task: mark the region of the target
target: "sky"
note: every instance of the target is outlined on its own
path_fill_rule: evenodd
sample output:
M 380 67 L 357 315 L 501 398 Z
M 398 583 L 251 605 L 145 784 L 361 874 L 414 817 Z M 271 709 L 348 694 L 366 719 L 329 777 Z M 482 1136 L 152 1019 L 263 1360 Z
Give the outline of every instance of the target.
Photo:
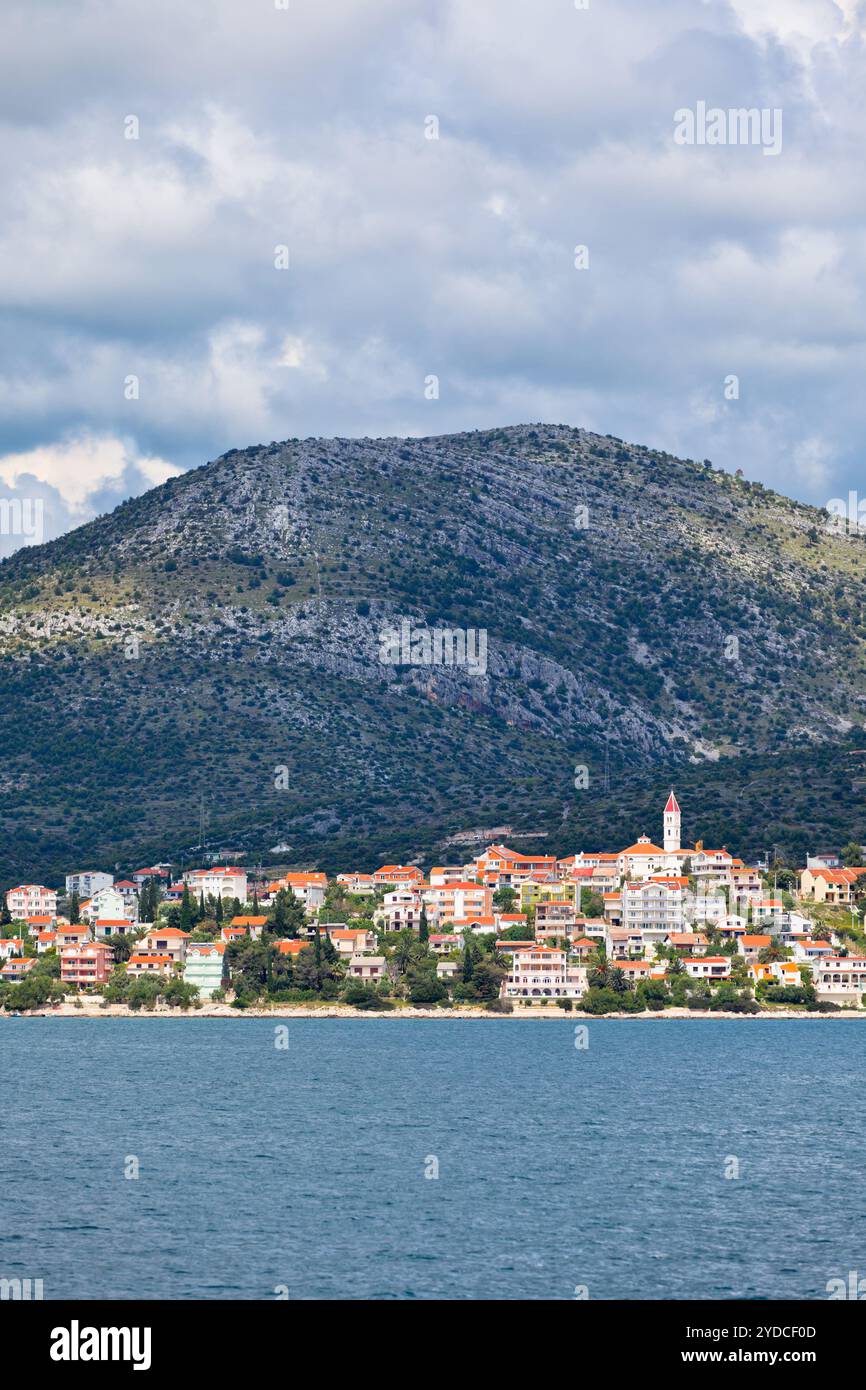
M 532 421 L 572 424 L 703 460 L 820 505 L 860 488 L 866 426 L 866 184 L 866 0 L 316 0 L 3 0 L 0 40 L 0 557 L 26 542 L 51 538 L 175 474 L 236 448 L 293 437 L 427 435 Z M 764 111 L 768 139 L 699 143 L 700 108 Z

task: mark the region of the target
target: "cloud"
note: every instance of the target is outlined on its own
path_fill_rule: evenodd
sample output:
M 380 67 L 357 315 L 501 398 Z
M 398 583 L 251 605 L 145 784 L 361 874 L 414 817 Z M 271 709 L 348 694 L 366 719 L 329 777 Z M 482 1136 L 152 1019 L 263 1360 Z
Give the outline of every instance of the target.
M 53 539 L 72 527 L 94 518 L 104 509 L 106 496 L 117 501 L 158 485 L 183 470 L 161 458 L 140 455 L 129 440 L 85 435 L 58 443 L 0 457 L 0 557 L 10 554 L 23 543 Z M 38 508 L 39 530 L 27 525 L 27 517 L 33 515 Z M 16 507 L 14 511 L 2 505 L 5 499 Z
M 437 433 L 538 418 L 573 423 L 719 463 L 820 503 L 861 483 L 866 407 L 862 394 L 866 192 L 857 172 L 866 128 L 861 5 L 825 0 L 629 0 L 580 12 L 561 0 L 473 5 L 452 0 L 294 0 L 287 12 L 217 0 L 153 0 L 143 11 L 112 0 L 34 6 L 13 1 L 1 60 L 0 419 L 8 449 L 0 479 L 23 457 L 51 499 L 55 526 L 71 525 L 158 479 L 161 468 L 189 468 L 230 448 L 295 435 Z M 697 102 L 783 108 L 784 151 L 771 161 L 753 147 L 676 147 L 672 113 Z M 589 270 L 574 269 L 575 245 L 589 246 Z M 127 400 L 122 384 L 131 373 L 141 382 L 137 400 Z M 724 379 L 740 376 L 739 400 L 725 400 Z M 439 400 L 425 399 L 424 378 L 440 377 Z M 289 269 L 274 264 L 279 246 L 289 247 Z M 428 139 L 427 116 L 438 117 L 439 139 Z

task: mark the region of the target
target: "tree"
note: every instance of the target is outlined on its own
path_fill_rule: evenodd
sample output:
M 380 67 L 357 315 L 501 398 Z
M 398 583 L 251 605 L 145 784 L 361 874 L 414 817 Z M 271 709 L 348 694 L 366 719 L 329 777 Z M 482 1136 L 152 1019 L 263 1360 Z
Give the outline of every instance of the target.
M 185 883 L 180 910 L 180 929 L 187 933 L 191 931 L 193 923 L 189 885 Z
M 582 912 L 585 917 L 590 918 L 601 918 L 604 914 L 604 901 L 600 894 L 593 891 L 589 891 L 583 896 L 582 903 Z
M 78 925 L 80 922 L 80 902 L 77 890 L 73 890 L 70 900 L 69 909 L 69 920 L 71 925 Z
M 842 848 L 841 855 L 843 864 L 847 867 L 859 867 L 862 861 L 863 855 L 860 845 L 857 841 L 851 840 Z
M 346 986 L 342 996 L 345 1003 L 360 1009 L 389 1009 L 393 1007 L 389 1000 L 384 1000 L 373 985 L 359 980 L 351 980 Z
M 426 910 L 426 906 L 422 903 L 419 921 L 419 939 L 422 943 L 426 943 L 429 938 L 429 930 Z
M 447 990 L 433 970 L 424 970 L 418 972 L 410 983 L 409 998 L 411 1003 L 418 1005 L 438 1003 L 447 996 Z
M 514 904 L 517 898 L 517 893 L 513 888 L 507 885 L 502 885 L 496 889 L 493 895 L 492 902 L 494 908 L 507 914 L 513 910 Z
M 522 941 L 531 940 L 533 935 L 529 928 L 527 923 L 515 925 L 507 928 L 500 935 L 500 940 L 511 940 Z
M 462 980 L 464 985 L 468 985 L 472 982 L 475 965 L 473 954 L 471 950 L 469 937 L 467 936 L 464 947 L 462 971 Z
M 267 930 L 278 938 L 298 939 L 306 925 L 306 918 L 303 905 L 290 890 L 279 889 L 270 911 Z
M 128 935 L 124 934 L 115 934 L 108 938 L 107 944 L 112 948 L 114 962 L 119 963 L 126 962 L 132 953 L 133 947 L 132 943 Z

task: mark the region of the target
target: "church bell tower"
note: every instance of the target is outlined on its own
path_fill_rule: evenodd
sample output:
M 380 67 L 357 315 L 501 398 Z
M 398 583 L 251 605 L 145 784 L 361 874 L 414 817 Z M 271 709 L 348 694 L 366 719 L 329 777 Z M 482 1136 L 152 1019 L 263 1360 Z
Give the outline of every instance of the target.
M 663 822 L 663 848 L 666 853 L 680 852 L 681 846 L 681 815 L 680 810 L 672 788 L 664 809 Z

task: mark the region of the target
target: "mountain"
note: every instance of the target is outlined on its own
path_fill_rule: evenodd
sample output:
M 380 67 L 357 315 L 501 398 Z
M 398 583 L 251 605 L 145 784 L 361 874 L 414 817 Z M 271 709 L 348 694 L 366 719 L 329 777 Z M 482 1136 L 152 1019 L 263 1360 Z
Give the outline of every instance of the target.
M 683 833 L 746 855 L 777 844 L 795 856 L 816 844 L 866 837 L 859 781 L 866 692 L 866 547 L 861 536 L 831 532 L 826 514 L 702 463 L 563 426 L 535 425 L 420 439 L 296 440 L 233 451 L 46 545 L 24 548 L 0 566 L 1 880 L 56 878 L 63 869 L 198 856 L 203 822 L 206 844 L 273 863 L 372 869 L 382 860 L 463 858 L 448 837 L 505 825 L 535 850 L 617 847 L 643 830 L 657 836 L 661 804 L 673 782 L 684 810 Z M 382 634 L 405 619 L 417 630 L 469 629 L 486 634 L 486 669 L 390 664 Z

